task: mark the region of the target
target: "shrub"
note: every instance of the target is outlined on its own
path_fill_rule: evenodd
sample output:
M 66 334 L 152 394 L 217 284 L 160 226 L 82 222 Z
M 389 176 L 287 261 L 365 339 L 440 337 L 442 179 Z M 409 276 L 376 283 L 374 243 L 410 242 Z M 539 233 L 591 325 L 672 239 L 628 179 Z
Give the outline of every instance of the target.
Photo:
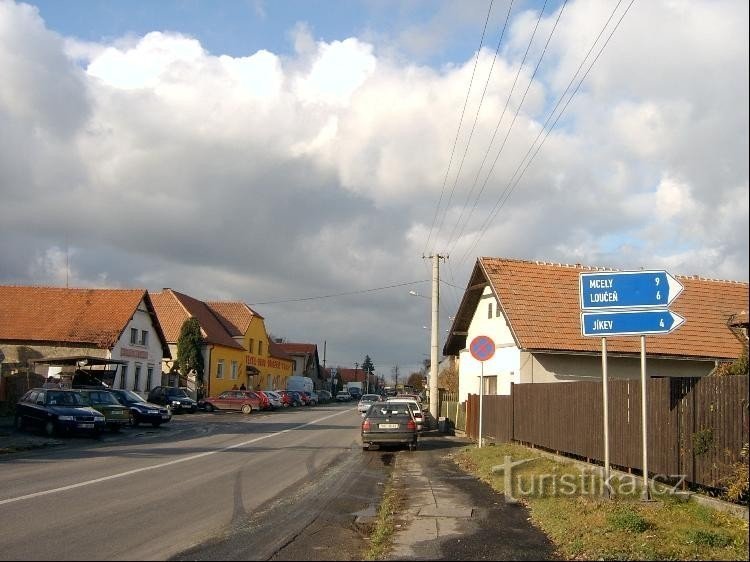
M 619 509 L 608 515 L 607 519 L 610 526 L 617 530 L 639 533 L 643 532 L 650 527 L 648 521 L 642 516 L 629 507 Z

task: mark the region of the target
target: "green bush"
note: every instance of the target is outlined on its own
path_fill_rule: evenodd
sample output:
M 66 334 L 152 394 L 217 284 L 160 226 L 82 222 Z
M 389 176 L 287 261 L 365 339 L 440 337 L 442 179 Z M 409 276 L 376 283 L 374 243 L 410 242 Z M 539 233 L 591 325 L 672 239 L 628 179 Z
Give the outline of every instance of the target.
M 711 531 L 696 529 L 687 531 L 687 538 L 689 542 L 702 546 L 717 547 L 725 547 L 731 545 L 732 539 L 728 536 L 724 534 Z

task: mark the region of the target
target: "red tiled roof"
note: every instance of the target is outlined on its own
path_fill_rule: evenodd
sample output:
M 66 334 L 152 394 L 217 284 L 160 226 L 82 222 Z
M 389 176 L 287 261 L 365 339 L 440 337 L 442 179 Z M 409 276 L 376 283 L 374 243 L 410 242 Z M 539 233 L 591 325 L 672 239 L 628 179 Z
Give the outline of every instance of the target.
M 191 317 L 196 318 L 200 325 L 204 338 L 207 343 L 240 349 L 244 349 L 241 344 L 235 341 L 219 320 L 205 303 L 192 297 L 170 289 L 165 289 L 159 293 L 150 293 L 158 319 L 162 326 L 167 340 L 171 344 L 175 344 L 178 340 L 180 331 L 184 321 Z
M 135 313 L 139 303 L 147 297 L 146 289 L 97 289 L 20 286 L 0 286 L 0 340 L 7 340 L 88 344 L 103 349 L 112 348 Z
M 525 350 L 581 352 L 599 352 L 601 347 L 600 339 L 581 336 L 580 322 L 579 273 L 598 270 L 595 268 L 485 257 L 478 260 L 446 345 L 446 352 L 456 353 L 466 342 L 452 333 L 466 330 L 481 294 L 483 280 L 489 282 L 505 314 L 518 346 Z M 712 280 L 698 277 L 676 276 L 685 288 L 669 308 L 685 319 L 685 323 L 672 333 L 647 338 L 647 354 L 654 355 L 694 358 L 731 359 L 738 357 L 742 350 L 742 344 L 727 325 L 733 313 L 748 308 L 748 283 Z M 612 353 L 640 353 L 640 341 L 638 337 L 607 337 L 608 350 Z
M 239 337 L 244 336 L 248 329 L 251 321 L 254 316 L 262 319 L 263 317 L 259 315 L 243 302 L 229 301 L 207 301 L 206 304 L 222 324 L 228 333 L 234 337 Z
M 269 348 L 269 353 L 272 357 L 289 361 L 293 361 L 293 358 L 288 354 L 284 350 L 279 344 L 270 339 L 268 340 Z
M 289 354 L 293 354 L 297 355 L 302 354 L 313 354 L 316 352 L 317 348 L 316 344 L 300 343 L 294 343 L 285 342 L 276 344 L 284 351 Z

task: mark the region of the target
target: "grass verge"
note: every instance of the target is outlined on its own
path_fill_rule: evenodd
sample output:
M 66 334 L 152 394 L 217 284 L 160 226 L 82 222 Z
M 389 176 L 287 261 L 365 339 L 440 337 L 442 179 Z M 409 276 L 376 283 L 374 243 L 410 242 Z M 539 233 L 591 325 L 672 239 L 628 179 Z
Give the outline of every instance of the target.
M 390 546 L 393 533 L 395 529 L 395 515 L 401 508 L 404 497 L 403 493 L 391 479 L 386 486 L 382 500 L 378 510 L 377 517 L 369 537 L 369 546 L 364 555 L 365 560 L 379 560 L 386 554 Z
M 532 521 L 547 534 L 556 546 L 559 556 L 565 559 L 626 560 L 748 560 L 748 523 L 731 516 L 670 494 L 658 494 L 653 502 L 640 502 L 640 490 L 627 478 L 612 481 L 617 494 L 611 501 L 600 496 L 601 482 L 596 471 L 584 471 L 575 464 L 561 462 L 538 456 L 535 451 L 516 444 L 502 444 L 484 448 L 466 447 L 454 459 L 466 471 L 474 474 L 501 493 L 506 493 L 506 486 L 510 486 L 510 495 L 529 508 Z M 513 466 L 508 476 L 496 467 L 508 467 L 506 456 L 514 461 L 529 460 Z

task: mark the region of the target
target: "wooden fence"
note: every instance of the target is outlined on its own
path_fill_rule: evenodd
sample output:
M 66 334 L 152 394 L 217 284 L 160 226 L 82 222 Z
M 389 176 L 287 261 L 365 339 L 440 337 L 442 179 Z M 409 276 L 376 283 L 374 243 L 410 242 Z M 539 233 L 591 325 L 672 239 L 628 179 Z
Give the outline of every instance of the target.
M 648 437 L 649 473 L 671 476 L 685 475 L 687 482 L 720 489 L 741 449 L 748 441 L 748 378 L 741 376 L 699 378 L 661 378 L 648 380 Z M 602 384 L 594 382 L 559 383 L 512 385 L 510 396 L 483 396 L 483 436 L 499 442 L 515 441 L 597 462 L 604 461 Z M 640 380 L 616 380 L 609 383 L 609 416 L 610 458 L 613 466 L 626 470 L 642 470 L 641 389 Z M 479 395 L 470 395 L 466 405 L 466 434 L 473 439 L 478 438 Z

